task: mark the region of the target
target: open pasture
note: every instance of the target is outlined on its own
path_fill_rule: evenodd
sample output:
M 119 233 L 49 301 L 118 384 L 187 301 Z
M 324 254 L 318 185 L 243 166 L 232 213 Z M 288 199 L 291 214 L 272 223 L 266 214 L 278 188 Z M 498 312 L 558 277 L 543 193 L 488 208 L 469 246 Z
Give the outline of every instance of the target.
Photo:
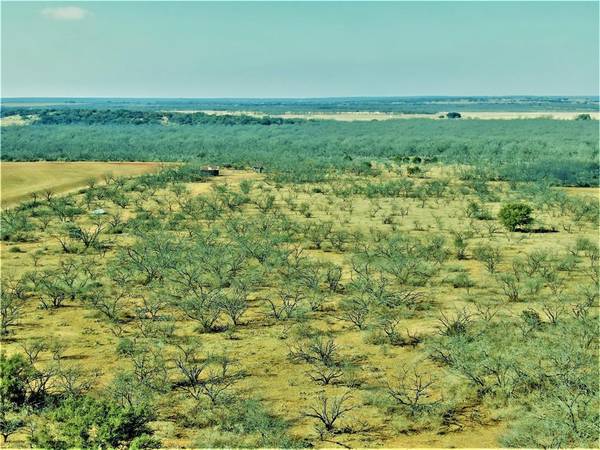
M 116 177 L 139 175 L 157 170 L 163 164 L 150 162 L 54 162 L 41 161 L 37 162 L 0 162 L 0 177 L 1 201 L 2 207 L 12 206 L 36 193 L 41 195 L 49 190 L 56 194 L 73 190 L 83 187 L 92 179 L 102 183 L 104 175 L 112 175 Z
M 357 111 L 355 112 L 316 112 L 272 114 L 269 116 L 287 119 L 330 120 L 345 122 L 404 119 L 421 119 L 446 120 L 446 112 L 442 111 L 431 113 L 400 113 L 373 111 Z M 600 113 L 596 112 L 558 111 L 517 111 L 513 112 L 499 111 L 460 111 L 462 119 L 499 120 L 538 119 L 567 120 L 574 120 L 581 114 L 589 114 L 592 119 L 600 120 Z M 257 117 L 262 117 L 268 115 L 262 112 L 233 110 L 219 111 L 212 110 L 188 111 L 179 110 L 174 112 L 185 113 L 202 112 L 207 114 L 216 115 L 247 115 Z

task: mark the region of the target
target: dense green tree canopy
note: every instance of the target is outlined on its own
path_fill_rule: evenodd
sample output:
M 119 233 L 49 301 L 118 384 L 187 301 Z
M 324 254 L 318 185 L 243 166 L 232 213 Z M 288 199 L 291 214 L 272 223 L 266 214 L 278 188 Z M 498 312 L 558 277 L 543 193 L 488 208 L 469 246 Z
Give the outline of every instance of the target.
M 514 231 L 523 226 L 528 225 L 533 221 L 532 213 L 532 209 L 529 205 L 522 203 L 509 203 L 502 207 L 499 213 L 499 218 L 502 224 L 510 231 Z
M 2 161 L 64 160 L 153 161 L 192 161 L 222 165 L 247 166 L 262 165 L 270 172 L 293 174 L 295 180 L 315 181 L 323 177 L 324 171 L 341 169 L 364 170 L 363 162 L 413 159 L 417 161 L 437 161 L 443 163 L 470 164 L 486 170 L 487 177 L 521 181 L 543 180 L 566 185 L 593 186 L 598 184 L 598 163 L 597 154 L 598 128 L 595 121 L 524 120 L 465 120 L 453 121 L 414 119 L 367 122 L 305 121 L 293 122 L 285 121 L 276 126 L 264 126 L 254 118 L 245 124 L 243 118 L 235 117 L 233 124 L 225 125 L 229 119 L 215 119 L 211 116 L 183 114 L 179 120 L 191 120 L 189 125 L 168 124 L 163 126 L 144 119 L 144 125 L 133 125 L 139 112 L 112 111 L 109 122 L 104 122 L 104 111 L 97 120 L 86 117 L 58 125 L 7 126 L 2 129 Z

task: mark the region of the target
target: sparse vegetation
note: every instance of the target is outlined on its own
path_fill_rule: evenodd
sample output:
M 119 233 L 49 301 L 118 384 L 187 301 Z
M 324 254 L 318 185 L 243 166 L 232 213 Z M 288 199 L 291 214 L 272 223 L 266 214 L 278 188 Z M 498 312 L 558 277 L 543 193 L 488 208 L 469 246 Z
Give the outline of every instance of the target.
M 83 139 L 94 139 L 99 157 L 134 158 L 143 153 L 118 145 L 132 129 L 147 145 L 143 159 L 158 158 L 169 150 L 171 157 L 232 164 L 210 181 L 201 175 L 197 164 L 168 166 L 156 173 L 127 178 L 112 175 L 88 180 L 77 192 L 36 194 L 2 214 L 1 391 L 0 432 L 7 446 L 135 448 L 204 447 L 412 446 L 424 433 L 441 446 L 596 447 L 598 435 L 598 211 L 597 188 L 564 188 L 561 184 L 593 186 L 596 179 L 588 152 L 598 130 L 585 122 L 481 123 L 475 120 L 412 122 L 418 130 L 406 138 L 399 123 L 336 124 L 305 121 L 214 120 L 192 115 L 178 124 L 136 124 L 152 115 L 69 112 L 43 115 L 43 121 L 3 135 L 3 157 L 33 159 L 38 155 L 23 138 L 48 142 L 48 156 L 66 134 L 74 138 L 63 150 L 74 159 L 84 158 Z M 545 150 L 525 169 L 510 158 L 528 145 Z M 555 155 L 549 142 L 567 142 L 564 156 Z M 498 143 L 507 136 L 512 143 L 509 159 Z M 539 126 L 549 132 L 521 144 Z M 474 149 L 498 159 L 484 164 Z M 565 158 L 571 158 L 573 172 L 563 172 Z M 447 138 L 428 139 L 434 129 Z M 486 130 L 491 132 L 484 143 L 477 137 Z M 246 168 L 265 164 L 266 172 Z M 347 136 L 334 145 L 330 138 Z

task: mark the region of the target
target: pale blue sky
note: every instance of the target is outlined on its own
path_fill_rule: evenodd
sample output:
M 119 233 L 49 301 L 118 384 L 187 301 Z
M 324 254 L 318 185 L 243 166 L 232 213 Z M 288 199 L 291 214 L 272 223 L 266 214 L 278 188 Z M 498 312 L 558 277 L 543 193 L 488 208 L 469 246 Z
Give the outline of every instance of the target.
M 151 97 L 287 97 L 448 95 L 597 95 L 599 87 L 598 2 L 384 2 L 306 2 L 241 2 L 2 2 L 2 97 L 74 96 Z

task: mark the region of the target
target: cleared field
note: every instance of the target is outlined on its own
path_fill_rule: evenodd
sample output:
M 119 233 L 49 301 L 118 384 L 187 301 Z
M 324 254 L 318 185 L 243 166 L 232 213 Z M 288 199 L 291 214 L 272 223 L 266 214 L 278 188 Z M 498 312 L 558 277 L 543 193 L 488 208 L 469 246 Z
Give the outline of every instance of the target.
M 274 114 L 268 116 L 288 119 L 299 118 L 321 120 L 352 121 L 390 120 L 397 119 L 419 119 L 426 118 L 438 120 L 439 119 L 445 119 L 446 112 L 442 111 L 437 113 L 427 114 L 395 113 L 380 112 L 359 111 L 353 112 L 313 113 L 296 113 Z M 500 111 L 488 112 L 461 112 L 462 118 L 467 119 L 500 120 L 533 119 L 573 120 L 583 112 L 571 111 L 515 112 L 504 112 Z M 207 114 L 222 115 L 246 115 L 260 118 L 269 114 L 253 111 L 242 111 L 228 110 L 224 111 L 210 110 L 179 110 L 172 112 L 185 113 L 203 112 Z M 600 112 L 585 113 L 590 115 L 593 120 L 600 120 Z
M 254 111 L 227 111 L 205 110 L 199 111 L 175 111 L 182 113 L 202 112 L 207 114 L 222 115 L 247 115 L 255 117 L 263 117 L 268 115 L 272 117 L 278 117 L 286 119 L 291 119 L 295 118 L 319 120 L 354 121 L 389 120 L 396 119 L 423 118 L 429 118 L 434 119 L 438 117 L 438 114 L 409 114 L 399 113 L 377 112 L 344 112 L 322 113 L 316 113 L 312 112 L 306 113 L 267 114 Z
M 529 119 L 538 119 L 569 120 L 575 120 L 578 115 L 583 113 L 582 112 L 564 111 L 549 111 L 547 112 L 461 112 L 462 117 L 467 119 L 500 120 Z M 589 114 L 592 119 L 596 120 L 600 119 L 600 113 L 596 112 L 586 113 L 584 114 Z
M 332 112 L 324 113 L 318 112 L 271 114 L 248 110 L 169 110 L 164 112 L 185 114 L 202 113 L 217 116 L 229 115 L 234 116 L 247 116 L 259 118 L 266 117 L 289 119 L 330 120 L 344 122 L 360 122 L 381 121 L 403 119 L 418 119 L 447 120 L 445 111 L 430 114 L 420 113 L 401 113 L 370 111 L 342 112 Z M 463 120 L 468 119 L 491 120 L 515 120 L 538 119 L 567 120 L 574 120 L 583 112 L 571 111 L 514 112 L 496 111 L 483 111 L 468 112 L 460 111 Z M 0 127 L 5 127 L 31 125 L 37 119 L 35 115 L 26 119 L 17 114 L 0 119 Z M 585 112 L 594 120 L 600 120 L 600 112 Z M 168 124 L 168 120 L 165 116 L 162 124 Z
M 106 174 L 110 173 L 115 176 L 132 176 L 154 171 L 164 164 L 151 162 L 117 162 L 113 163 L 105 162 L 1 162 L 0 167 L 0 202 L 3 207 L 11 206 L 25 199 L 35 192 L 42 192 L 49 189 L 57 193 L 62 193 L 85 186 L 88 180 L 92 178 L 99 180 Z

